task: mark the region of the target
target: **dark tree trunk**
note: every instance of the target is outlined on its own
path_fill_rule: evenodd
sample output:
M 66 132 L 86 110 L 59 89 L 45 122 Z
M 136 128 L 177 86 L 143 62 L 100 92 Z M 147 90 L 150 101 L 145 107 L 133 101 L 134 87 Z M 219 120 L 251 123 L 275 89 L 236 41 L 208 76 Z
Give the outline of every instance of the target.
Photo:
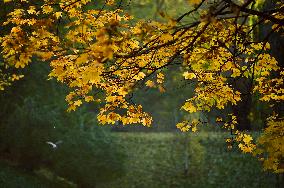
M 247 130 L 251 130 L 251 123 L 248 117 L 248 116 L 250 112 L 252 103 L 251 84 L 251 80 L 246 78 L 236 78 L 233 82 L 233 88 L 241 93 L 241 101 L 238 102 L 237 105 L 232 107 L 233 113 L 237 118 L 237 121 L 238 123 L 236 127 L 237 129 L 242 131 Z

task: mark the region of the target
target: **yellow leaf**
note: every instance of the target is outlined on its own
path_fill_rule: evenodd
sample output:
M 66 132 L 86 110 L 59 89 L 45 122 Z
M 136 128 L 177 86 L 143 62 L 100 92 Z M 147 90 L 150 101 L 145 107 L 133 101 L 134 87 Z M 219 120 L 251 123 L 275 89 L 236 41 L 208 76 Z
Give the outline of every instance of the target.
M 196 75 L 194 73 L 184 72 L 183 75 L 185 78 L 186 79 L 191 79 L 196 78 Z
M 88 54 L 87 53 L 83 53 L 85 54 L 81 54 L 76 60 L 76 63 L 80 64 L 85 63 L 88 61 Z
M 194 104 L 190 102 L 186 102 L 182 107 L 184 110 L 189 112 L 190 113 L 196 112 L 197 110 L 197 108 L 193 105 Z
M 56 12 L 55 15 L 58 20 L 61 16 L 62 18 L 62 12 Z
M 24 77 L 24 75 L 19 75 L 13 74 L 11 80 L 13 81 L 18 80 Z
M 82 102 L 81 100 L 77 100 L 74 102 L 74 106 L 79 106 L 83 103 Z
M 250 143 L 253 139 L 250 135 L 246 135 L 245 133 L 243 140 L 246 144 Z
M 198 4 L 202 1 L 200 0 L 188 0 L 189 3 L 194 5 L 197 4 Z
M 173 36 L 171 34 L 167 33 L 163 34 L 160 36 L 160 38 L 161 40 L 165 42 L 167 42 L 173 40 Z
M 28 10 L 27 9 L 28 14 L 36 14 L 36 10 L 35 6 L 30 6 Z
M 222 122 L 224 120 L 222 118 L 218 117 L 216 118 L 216 122 Z
M 53 8 L 49 5 L 45 5 L 41 7 L 43 8 L 42 9 L 43 13 L 47 14 L 52 12 L 53 10 Z
M 146 80 L 146 84 L 145 82 L 146 86 L 150 87 L 154 87 L 155 85 L 153 81 L 149 80 L 147 82 Z
M 106 0 L 106 4 L 109 5 L 113 5 L 115 1 L 116 0 Z
M 94 99 L 93 96 L 87 96 L 84 98 L 86 102 L 90 102 L 95 100 Z
M 166 91 L 164 87 L 160 85 L 159 84 L 158 88 L 161 93 L 164 93 Z
M 164 81 L 164 74 L 160 72 L 160 73 L 157 74 L 157 83 L 162 84 Z

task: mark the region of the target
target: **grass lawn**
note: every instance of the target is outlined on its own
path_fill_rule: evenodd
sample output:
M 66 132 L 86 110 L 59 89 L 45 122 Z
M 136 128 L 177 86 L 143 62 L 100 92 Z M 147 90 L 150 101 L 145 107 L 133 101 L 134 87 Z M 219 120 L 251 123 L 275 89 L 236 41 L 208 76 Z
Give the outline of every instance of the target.
M 127 153 L 127 160 L 125 166 L 125 176 L 110 185 L 105 185 L 105 187 L 144 187 L 148 188 L 153 187 L 216 187 L 276 187 L 276 176 L 267 172 L 263 172 L 260 164 L 256 159 L 249 155 L 243 154 L 236 148 L 230 151 L 226 148 L 225 138 L 228 137 L 228 133 L 201 132 L 196 134 L 192 133 L 187 134 L 177 133 L 114 133 L 120 144 L 121 149 Z
M 96 187 L 107 188 L 161 188 L 206 187 L 220 187 L 231 188 L 229 187 L 270 188 L 277 187 L 277 180 L 276 175 L 262 171 L 261 165 L 253 156 L 242 154 L 236 147 L 229 151 L 224 140 L 228 135 L 228 133 L 201 132 L 199 133 L 189 133 L 185 134 L 181 133 L 112 133 L 118 143 L 118 148 L 126 153 L 126 158 L 123 164 L 124 168 L 123 176 L 112 182 L 105 182 L 96 185 Z M 19 187 L 27 188 L 42 187 L 57 187 L 57 183 L 52 184 L 35 175 L 8 166 L 0 162 L 0 187 L 8 188 Z

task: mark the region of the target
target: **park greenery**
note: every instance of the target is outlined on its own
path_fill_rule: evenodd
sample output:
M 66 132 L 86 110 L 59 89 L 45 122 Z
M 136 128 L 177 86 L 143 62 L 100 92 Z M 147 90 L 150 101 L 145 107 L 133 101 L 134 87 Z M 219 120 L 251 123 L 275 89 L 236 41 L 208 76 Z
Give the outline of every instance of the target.
M 283 80 L 284 74 L 283 52 L 284 2 L 280 1 L 266 0 L 119 0 L 2 0 L 0 4 L 0 102 L 1 106 L 0 119 L 0 169 L 0 185 L 7 187 L 17 187 L 20 183 L 24 187 L 204 187 L 279 187 L 283 184 L 284 160 Z

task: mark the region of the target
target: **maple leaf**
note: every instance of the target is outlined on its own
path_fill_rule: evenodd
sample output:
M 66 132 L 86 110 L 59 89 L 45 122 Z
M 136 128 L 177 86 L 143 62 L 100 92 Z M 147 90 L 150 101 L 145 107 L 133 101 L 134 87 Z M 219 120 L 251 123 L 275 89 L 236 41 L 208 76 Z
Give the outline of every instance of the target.
M 149 87 L 154 87 L 155 85 L 155 83 L 153 81 L 149 80 L 147 81 L 146 81 L 145 85 Z
M 197 110 L 197 108 L 193 105 L 194 104 L 190 102 L 186 102 L 182 107 L 184 110 L 189 112 L 190 113 L 196 112 Z
M 94 99 L 93 96 L 87 96 L 84 98 L 86 102 L 90 102 L 95 100 Z
M 53 10 L 53 8 L 49 5 L 43 5 L 42 8 L 42 10 L 44 14 L 48 14 L 52 12 Z
M 28 14 L 36 14 L 36 7 L 34 6 L 30 6 L 28 10 L 27 9 Z
M 249 135 L 244 135 L 243 141 L 247 144 L 251 142 L 253 140 L 251 136 Z
M 81 100 L 77 100 L 74 102 L 74 106 L 79 106 L 83 103 L 82 102 Z
M 61 16 L 62 18 L 62 12 L 55 12 L 55 16 L 58 20 Z
M 197 127 L 193 127 L 192 130 L 192 132 L 196 132 L 197 131 Z
M 184 72 L 183 75 L 185 78 L 186 79 L 191 79 L 196 78 L 196 75 L 194 73 Z
M 115 2 L 115 0 L 105 0 L 107 5 L 113 5 Z

